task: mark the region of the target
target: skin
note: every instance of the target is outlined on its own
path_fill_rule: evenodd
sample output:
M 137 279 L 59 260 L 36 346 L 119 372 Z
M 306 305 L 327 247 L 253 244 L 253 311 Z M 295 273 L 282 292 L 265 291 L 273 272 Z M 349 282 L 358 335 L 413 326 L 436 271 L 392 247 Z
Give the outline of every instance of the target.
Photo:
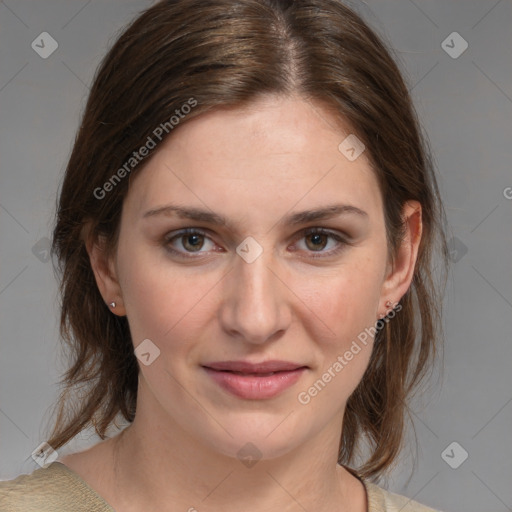
M 127 316 L 135 347 L 148 338 L 160 349 L 160 355 L 148 366 L 140 364 L 136 420 L 122 433 L 83 452 L 69 455 L 61 461 L 77 472 L 118 511 L 171 510 L 278 512 L 299 510 L 363 512 L 367 506 L 363 485 L 336 461 L 345 403 L 363 376 L 371 354 L 372 338 L 360 351 L 308 404 L 301 404 L 296 396 L 311 387 L 364 330 L 387 312 L 386 301 L 398 302 L 411 284 L 421 233 L 421 208 L 418 202 L 407 203 L 403 211 L 408 233 L 392 268 L 387 259 L 382 197 L 365 152 L 352 163 L 337 148 L 350 132 L 319 106 L 298 97 L 267 96 L 242 109 L 216 110 L 183 124 L 166 140 L 142 171 L 132 177 L 129 192 L 123 206 L 118 251 L 108 259 L 99 243 L 89 242 L 87 246 L 98 286 L 106 304 L 115 301 L 114 314 Z M 210 361 L 244 359 L 254 362 L 279 358 L 309 366 L 298 382 L 274 398 L 263 400 L 239 399 L 220 388 L 200 367 Z M 227 217 L 231 228 L 164 214 L 142 218 L 145 212 L 171 203 L 204 209 Z M 367 216 L 347 214 L 297 225 L 279 223 L 288 214 L 340 203 L 353 205 L 367 212 Z M 263 248 L 262 254 L 249 264 L 236 253 L 237 246 L 249 235 Z M 250 440 L 263 457 L 253 467 L 245 467 L 236 454 Z M 304 235 L 306 228 L 322 228 L 349 240 L 343 247 L 331 236 Z M 199 228 L 208 232 L 206 237 L 174 236 L 183 228 Z M 173 255 L 166 250 L 166 243 L 184 256 Z

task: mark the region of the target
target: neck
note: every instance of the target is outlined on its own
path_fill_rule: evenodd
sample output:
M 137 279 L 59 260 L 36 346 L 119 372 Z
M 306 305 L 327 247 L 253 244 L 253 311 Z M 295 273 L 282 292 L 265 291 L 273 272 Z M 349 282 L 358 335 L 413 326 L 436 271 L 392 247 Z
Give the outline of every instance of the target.
M 154 417 L 137 409 L 137 415 L 133 423 L 116 438 L 114 446 L 114 486 L 116 490 L 116 510 L 182 510 L 192 512 L 209 510 L 265 512 L 288 512 L 305 510 L 347 512 L 365 512 L 367 507 L 364 488 L 358 480 L 337 463 L 336 451 L 331 449 L 338 444 L 341 423 L 334 424 L 322 434 L 292 450 L 272 459 L 240 458 L 224 455 L 204 444 L 166 417 L 165 421 L 154 423 Z M 155 428 L 155 424 L 167 426 L 164 428 Z M 247 447 L 247 454 L 251 456 L 251 448 Z M 147 418 L 153 418 L 151 424 Z

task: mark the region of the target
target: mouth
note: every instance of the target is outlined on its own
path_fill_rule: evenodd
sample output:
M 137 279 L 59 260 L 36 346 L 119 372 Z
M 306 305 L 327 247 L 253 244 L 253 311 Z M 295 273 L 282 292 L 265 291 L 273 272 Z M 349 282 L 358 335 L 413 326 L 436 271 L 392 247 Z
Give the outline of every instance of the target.
M 297 382 L 301 376 L 308 368 L 307 366 L 285 361 L 269 361 L 261 363 L 251 363 L 244 361 L 222 361 L 202 366 L 206 372 L 222 389 L 239 398 L 250 399 L 267 399 L 276 396 Z
M 265 373 L 261 372 L 256 372 L 252 373 L 227 370 L 214 370 L 217 371 L 221 371 L 229 373 L 232 373 L 237 375 L 250 376 L 262 377 L 274 375 L 277 373 L 281 373 L 284 371 L 268 372 Z
M 292 362 L 279 360 L 272 360 L 258 363 L 251 363 L 247 361 L 222 361 L 209 363 L 203 367 L 219 371 L 228 371 L 233 373 L 242 374 L 261 375 L 279 373 L 277 372 L 292 371 L 301 368 L 307 368 L 307 366 L 305 365 Z

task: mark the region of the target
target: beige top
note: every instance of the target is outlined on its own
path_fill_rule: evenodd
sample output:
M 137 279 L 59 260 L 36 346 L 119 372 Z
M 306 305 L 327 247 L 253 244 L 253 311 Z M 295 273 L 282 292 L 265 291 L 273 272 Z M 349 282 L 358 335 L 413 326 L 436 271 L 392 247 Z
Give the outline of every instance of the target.
M 14 479 L 0 482 L 0 511 L 5 512 L 115 512 L 113 508 L 99 495 L 76 473 L 60 462 L 56 461 L 43 468 L 38 468 L 30 474 L 22 474 Z M 407 498 L 387 491 L 382 488 L 363 479 L 367 494 L 369 507 L 367 512 L 437 512 Z

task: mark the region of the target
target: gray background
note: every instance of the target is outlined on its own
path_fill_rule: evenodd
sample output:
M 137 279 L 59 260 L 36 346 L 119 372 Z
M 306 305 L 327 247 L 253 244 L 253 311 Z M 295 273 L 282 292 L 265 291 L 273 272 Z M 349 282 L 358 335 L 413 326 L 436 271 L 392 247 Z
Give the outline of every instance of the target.
M 512 510 L 512 342 L 512 228 L 512 135 L 512 1 L 374 0 L 364 3 L 351 3 L 394 49 L 410 85 L 416 106 L 433 147 L 451 232 L 453 268 L 444 303 L 446 340 L 444 377 L 416 402 L 414 417 L 419 449 L 414 475 L 412 450 L 406 450 L 392 478 L 382 483 L 394 491 L 448 512 L 497 512 Z M 43 441 L 49 408 L 57 396 L 59 375 L 67 368 L 59 350 L 57 286 L 46 251 L 50 235 L 58 183 L 64 170 L 95 68 L 121 28 L 152 1 L 111 1 L 0 0 L 0 228 L 1 232 L 0 301 L 1 349 L 0 368 L 0 480 L 39 468 L 29 455 Z M 30 46 L 42 32 L 47 32 L 59 43 L 56 51 L 44 60 Z M 441 44 L 455 30 L 469 45 L 465 52 L 453 59 Z M 85 432 L 58 453 L 77 450 L 99 441 Z M 453 53 L 461 49 L 461 40 L 450 38 L 443 46 Z M 470 456 L 455 470 L 444 461 L 460 462 L 463 448 Z M 443 458 L 441 454 L 454 440 L 458 445 Z

